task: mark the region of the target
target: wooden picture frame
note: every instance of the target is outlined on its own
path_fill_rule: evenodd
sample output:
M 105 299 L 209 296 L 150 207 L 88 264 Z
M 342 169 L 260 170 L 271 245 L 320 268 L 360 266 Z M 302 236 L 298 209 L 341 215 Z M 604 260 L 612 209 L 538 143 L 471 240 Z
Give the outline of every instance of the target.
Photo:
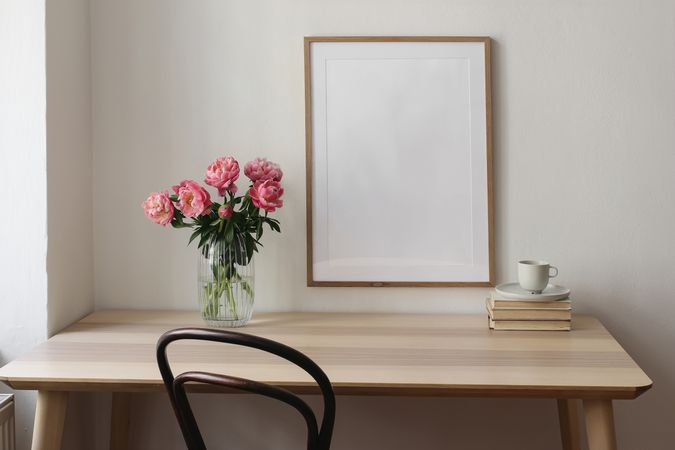
M 409 287 L 494 287 L 494 258 L 490 37 L 352 37 L 304 37 L 305 85 L 307 247 L 307 286 Z M 435 192 L 416 193 L 415 187 Z

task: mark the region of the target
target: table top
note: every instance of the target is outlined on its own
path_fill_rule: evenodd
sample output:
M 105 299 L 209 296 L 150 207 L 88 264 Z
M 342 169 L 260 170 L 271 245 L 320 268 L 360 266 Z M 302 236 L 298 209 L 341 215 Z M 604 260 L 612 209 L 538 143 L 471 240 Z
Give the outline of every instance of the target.
M 494 331 L 489 329 L 485 315 L 443 315 L 312 313 L 256 313 L 250 323 L 239 331 L 280 341 L 305 353 L 321 366 L 330 378 L 337 394 L 370 395 L 413 395 L 631 399 L 650 388 L 652 382 L 597 319 L 589 316 L 574 315 L 572 331 Z M 155 358 L 156 341 L 163 332 L 174 328 L 204 325 L 196 311 L 165 311 L 111 310 L 91 314 L 0 369 L 0 380 L 14 388 L 77 391 L 160 391 L 163 387 Z M 174 374 L 193 369 L 222 373 L 279 385 L 300 393 L 317 392 L 311 378 L 299 369 L 275 356 L 257 350 L 223 344 L 194 341 L 172 343 L 168 351 Z

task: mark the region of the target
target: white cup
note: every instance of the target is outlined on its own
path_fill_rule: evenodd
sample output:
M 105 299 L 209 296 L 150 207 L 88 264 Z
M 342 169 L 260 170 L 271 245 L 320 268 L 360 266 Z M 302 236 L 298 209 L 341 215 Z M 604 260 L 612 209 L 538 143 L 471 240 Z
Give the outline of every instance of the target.
M 550 278 L 555 278 L 558 274 L 558 269 L 545 261 L 535 260 L 522 260 L 518 262 L 518 280 L 519 284 L 523 289 L 535 294 L 541 293 L 547 286 Z M 551 270 L 553 270 L 554 274 L 551 274 Z

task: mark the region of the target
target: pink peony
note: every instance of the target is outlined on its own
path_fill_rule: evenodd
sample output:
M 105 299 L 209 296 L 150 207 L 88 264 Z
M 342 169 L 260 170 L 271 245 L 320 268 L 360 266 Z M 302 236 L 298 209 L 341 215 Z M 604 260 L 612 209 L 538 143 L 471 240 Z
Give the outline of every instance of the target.
M 235 182 L 239 176 L 240 168 L 238 162 L 231 156 L 220 157 L 207 167 L 205 183 L 218 189 L 219 195 L 224 196 L 226 191 L 228 192 L 235 193 L 237 189 Z
M 284 191 L 279 182 L 271 179 L 262 181 L 258 181 L 250 188 L 249 193 L 253 203 L 257 207 L 263 209 L 268 212 L 274 212 L 276 208 L 279 208 L 283 206 L 283 202 L 280 197 L 282 196 Z
M 244 172 L 246 176 L 254 182 L 261 181 L 272 180 L 280 182 L 284 174 L 278 165 L 264 158 L 257 158 L 245 164 Z
M 232 207 L 225 205 L 221 205 L 223 206 L 220 206 L 217 212 L 219 217 L 221 218 L 225 218 L 225 219 L 229 218 L 233 215 L 233 211 Z
M 173 187 L 174 192 L 178 195 L 178 207 L 185 217 L 196 217 L 200 215 L 207 215 L 210 211 L 211 201 L 209 193 L 206 190 L 193 180 L 184 180 L 178 185 Z
M 147 199 L 143 202 L 142 206 L 147 217 L 152 221 L 163 226 L 165 226 L 170 223 L 174 215 L 174 207 L 169 197 L 168 193 L 165 189 L 164 191 L 151 193 Z

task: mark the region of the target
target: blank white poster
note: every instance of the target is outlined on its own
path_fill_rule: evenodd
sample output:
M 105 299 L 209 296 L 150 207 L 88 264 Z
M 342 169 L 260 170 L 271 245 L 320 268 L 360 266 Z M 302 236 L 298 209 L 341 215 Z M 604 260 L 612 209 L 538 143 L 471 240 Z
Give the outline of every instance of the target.
M 313 282 L 489 282 L 489 253 L 487 169 L 485 44 L 481 42 L 313 42 L 310 47 L 311 75 L 312 264 Z

